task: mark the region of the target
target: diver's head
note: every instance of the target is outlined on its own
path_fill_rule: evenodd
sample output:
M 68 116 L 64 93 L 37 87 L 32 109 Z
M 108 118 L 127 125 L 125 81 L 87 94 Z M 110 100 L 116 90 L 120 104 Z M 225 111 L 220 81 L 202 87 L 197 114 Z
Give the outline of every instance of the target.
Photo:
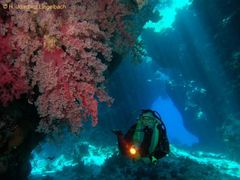
M 156 117 L 155 112 L 151 110 L 142 110 L 142 112 L 139 119 L 142 123 L 144 126 L 150 126 L 150 127 L 155 125 L 158 121 Z

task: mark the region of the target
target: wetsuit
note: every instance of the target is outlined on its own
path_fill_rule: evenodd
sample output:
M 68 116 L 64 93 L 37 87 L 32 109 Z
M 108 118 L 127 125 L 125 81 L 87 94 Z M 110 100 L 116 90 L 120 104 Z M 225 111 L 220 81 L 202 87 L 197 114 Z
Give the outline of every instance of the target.
M 149 149 L 152 137 L 153 131 L 152 129 L 147 127 L 147 126 L 143 128 L 144 136 L 143 140 L 140 146 L 140 153 L 141 157 L 149 157 L 153 156 L 158 159 L 162 158 L 163 157 L 167 154 L 169 153 L 169 143 L 167 138 L 166 131 L 165 127 L 164 127 L 159 124 L 157 127 L 159 131 L 159 134 L 158 143 L 154 151 L 150 154 L 149 153 Z M 118 143 L 120 152 L 124 155 L 128 155 L 128 149 L 130 145 L 131 145 L 133 140 L 133 136 L 135 132 L 137 124 L 134 124 L 128 131 L 125 136 L 121 133 L 118 134 Z

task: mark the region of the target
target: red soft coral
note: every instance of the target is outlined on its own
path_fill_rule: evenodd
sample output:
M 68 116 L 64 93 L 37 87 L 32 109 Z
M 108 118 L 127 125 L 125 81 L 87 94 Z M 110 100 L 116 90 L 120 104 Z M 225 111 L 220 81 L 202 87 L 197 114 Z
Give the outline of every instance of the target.
M 0 103 L 4 106 L 6 106 L 15 99 L 19 99 L 21 94 L 25 93 L 27 92 L 29 88 L 27 82 L 23 76 L 22 70 L 18 67 L 15 67 L 12 59 L 14 58 L 13 56 L 14 54 L 12 50 L 9 45 L 10 40 L 10 36 L 0 36 Z
M 13 93 L 16 98 L 21 94 L 27 90 L 25 81 L 28 81 L 32 88 L 38 87 L 39 91 L 38 97 L 35 104 L 42 119 L 40 123 L 39 129 L 43 131 L 48 132 L 56 128 L 60 122 L 69 122 L 73 131 L 77 131 L 82 125 L 82 120 L 92 119 L 92 124 L 96 126 L 98 119 L 98 102 L 105 102 L 111 105 L 112 99 L 105 91 L 103 84 L 105 80 L 103 73 L 107 69 L 107 65 L 112 59 L 112 49 L 117 50 L 122 48 L 116 46 L 116 42 L 124 35 L 124 25 L 121 18 L 128 14 L 125 8 L 116 0 L 91 0 L 87 1 L 83 0 L 70 0 L 66 2 L 60 0 L 59 3 L 66 3 L 66 9 L 59 11 L 28 10 L 24 11 L 14 9 L 10 10 L 11 20 L 14 24 L 11 31 L 11 47 L 18 55 L 11 64 L 1 63 L 1 68 L 4 73 L 1 77 L 9 80 L 1 84 L 3 90 L 7 83 L 14 85 L 12 89 L 5 92 Z M 21 0 L 21 3 L 28 3 L 28 0 Z M 6 55 L 0 53 L 1 58 Z M 39 2 L 31 0 L 34 4 Z M 6 101 L 12 101 L 11 97 Z M 21 76 L 17 76 L 18 72 Z
M 34 81 L 38 86 L 41 93 L 36 104 L 41 117 L 43 117 L 47 123 L 51 123 L 54 121 L 50 121 L 46 118 L 53 119 L 60 119 L 69 121 L 73 131 L 77 131 L 82 125 L 81 121 L 91 116 L 93 126 L 96 125 L 98 120 L 98 102 L 96 99 L 97 96 L 103 102 L 109 102 L 113 100 L 105 93 L 100 95 L 98 92 L 105 91 L 97 85 L 103 82 L 104 78 L 102 73 L 106 70 L 106 66 L 100 60 L 96 58 L 96 53 L 100 45 L 90 47 L 96 50 L 96 52 L 86 52 L 85 47 L 88 47 L 88 43 L 79 41 L 79 43 L 75 38 L 75 42 L 72 41 L 68 46 L 74 49 L 72 53 L 69 49 L 68 55 L 61 49 L 57 48 L 51 51 L 45 49 L 42 54 L 41 60 L 36 60 L 36 65 L 34 69 Z M 80 51 L 82 51 L 82 58 L 77 63 L 74 54 Z M 38 129 L 46 132 L 46 126 L 42 123 L 40 128 Z M 104 49 L 107 47 L 101 47 Z

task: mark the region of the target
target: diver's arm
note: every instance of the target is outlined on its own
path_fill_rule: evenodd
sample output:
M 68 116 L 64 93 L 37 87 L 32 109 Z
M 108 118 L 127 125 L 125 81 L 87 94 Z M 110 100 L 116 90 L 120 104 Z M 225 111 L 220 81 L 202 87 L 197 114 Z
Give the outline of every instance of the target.
M 160 133 L 159 134 L 159 138 L 158 142 L 159 140 L 157 147 L 153 153 L 152 155 L 156 158 L 159 159 L 163 157 L 170 152 L 169 143 L 167 138 L 166 131 L 165 127 L 163 127 L 160 125 L 158 125 L 157 128 L 158 128 Z
M 132 141 L 132 138 L 135 131 L 136 127 L 137 124 L 135 124 L 132 126 L 131 127 L 127 132 L 125 136 L 124 135 L 125 140 L 130 141 Z

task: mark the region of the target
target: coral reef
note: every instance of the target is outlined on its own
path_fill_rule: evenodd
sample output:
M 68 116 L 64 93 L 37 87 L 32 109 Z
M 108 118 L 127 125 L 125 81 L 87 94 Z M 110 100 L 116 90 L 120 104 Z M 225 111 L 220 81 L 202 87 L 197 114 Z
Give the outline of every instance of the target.
M 5 22 L 1 28 L 1 42 L 2 46 L 1 55 L 1 93 L 1 101 L 5 106 L 14 99 L 18 99 L 22 93 L 37 94 L 37 98 L 34 103 L 37 107 L 42 120 L 38 129 L 45 132 L 50 132 L 58 127 L 55 122 L 57 119 L 69 122 L 73 131 L 76 132 L 82 125 L 82 120 L 91 117 L 93 125 L 96 125 L 98 120 L 98 102 L 107 102 L 109 105 L 114 100 L 106 94 L 103 84 L 105 79 L 103 73 L 107 68 L 107 63 L 112 60 L 112 51 L 119 48 L 130 45 L 130 40 L 124 26 L 123 17 L 129 15 L 129 10 L 117 1 L 68 1 L 65 5 L 65 9 L 52 11 L 45 11 L 41 9 L 22 9 L 19 7 L 26 5 L 38 6 L 49 5 L 45 3 L 41 4 L 37 1 L 27 1 L 23 0 L 18 2 L 18 6 L 12 9 L 10 7 L 16 4 L 9 4 L 9 10 L 8 14 L 12 17 Z M 120 37 L 127 39 L 124 43 L 116 43 Z M 33 87 L 38 87 L 38 91 L 32 91 Z M 59 1 L 58 4 L 63 4 L 65 1 Z M 12 51 L 16 52 L 14 58 Z
M 210 180 L 219 179 L 223 180 L 226 179 L 234 179 L 234 177 L 223 175 L 211 166 L 202 165 L 195 162 L 189 159 L 185 158 L 177 158 L 173 156 L 170 156 L 161 160 L 157 165 L 153 166 L 145 165 L 139 162 L 135 162 L 121 159 L 121 157 L 115 156 L 110 159 L 107 162 L 98 178 L 109 179 L 149 179 L 189 179 L 187 180 L 196 179 L 206 179 Z
M 122 57 L 121 55 L 127 54 L 129 48 L 133 48 L 142 27 L 149 17 L 153 17 L 151 9 L 154 9 L 154 3 L 146 4 L 139 11 L 132 1 L 103 0 L 105 1 L 84 1 L 80 0 L 76 1 L 52 1 L 22 0 L 17 3 L 7 0 L 2 8 L 0 33 L 1 46 L 0 53 L 1 83 L 0 90 L 1 94 L 0 102 L 5 106 L 25 93 L 29 95 L 30 102 L 35 104 L 42 119 L 39 126 L 38 130 L 48 133 L 57 129 L 59 124 L 66 121 L 70 126 L 74 133 L 82 126 L 84 120 L 91 119 L 94 127 L 98 121 L 98 106 L 99 102 L 105 102 L 109 105 L 113 102 L 113 98 L 109 97 L 104 86 L 105 77 L 104 74 L 113 59 L 114 51 L 116 56 Z M 62 7 L 62 9 L 56 9 L 56 7 Z
M 102 166 L 92 165 L 88 166 L 82 162 L 80 162 L 76 165 L 69 165 L 64 168 L 60 171 L 56 172 L 51 171 L 51 167 L 48 172 L 52 172 L 45 176 L 46 179 L 59 179 L 60 177 L 64 177 L 70 179 L 75 179 L 76 177 L 79 179 L 104 179 L 108 180 L 117 179 L 123 180 L 125 179 L 129 180 L 136 179 L 144 179 L 148 180 L 153 179 L 165 179 L 170 180 L 174 179 L 187 180 L 191 180 L 195 179 L 200 180 L 204 179 L 211 180 L 219 179 L 220 180 L 233 180 L 237 178 L 237 177 L 225 174 L 220 172 L 218 168 L 213 167 L 210 163 L 208 164 L 202 164 L 191 159 L 187 157 L 172 154 L 162 159 L 155 165 L 144 164 L 143 162 L 138 162 L 127 159 L 121 156 L 116 153 L 114 153 L 112 157 L 108 158 Z M 30 180 L 34 180 L 40 179 L 44 178 L 40 175 L 30 176 Z
M 91 119 L 94 127 L 98 122 L 98 111 L 99 103 L 104 102 L 109 106 L 114 101 L 108 94 L 104 84 L 107 75 L 109 75 L 133 46 L 145 22 L 152 16 L 153 5 L 147 4 L 139 10 L 133 1 L 127 0 L 92 0 L 88 1 L 82 0 L 57 1 L 53 0 L 21 0 L 17 1 L 11 0 L 2 0 L 0 6 L 0 111 L 5 115 L 0 118 L 1 137 L 1 149 L 0 176 L 6 179 L 26 178 L 30 170 L 29 161 L 30 152 L 38 143 L 41 139 L 35 129 L 41 132 L 50 133 L 67 124 L 76 133 L 86 120 Z M 11 116 L 14 112 L 19 112 L 19 117 Z M 14 176 L 11 172 L 15 172 Z
M 9 45 L 10 37 L 8 34 L 7 36 L 3 37 L 4 36 L 0 36 L 0 102 L 5 106 L 11 102 L 15 99 L 19 99 L 21 94 L 23 94 L 27 92 L 29 88 L 26 80 L 21 69 L 17 67 L 12 66 L 14 55 L 16 59 L 16 54 Z

